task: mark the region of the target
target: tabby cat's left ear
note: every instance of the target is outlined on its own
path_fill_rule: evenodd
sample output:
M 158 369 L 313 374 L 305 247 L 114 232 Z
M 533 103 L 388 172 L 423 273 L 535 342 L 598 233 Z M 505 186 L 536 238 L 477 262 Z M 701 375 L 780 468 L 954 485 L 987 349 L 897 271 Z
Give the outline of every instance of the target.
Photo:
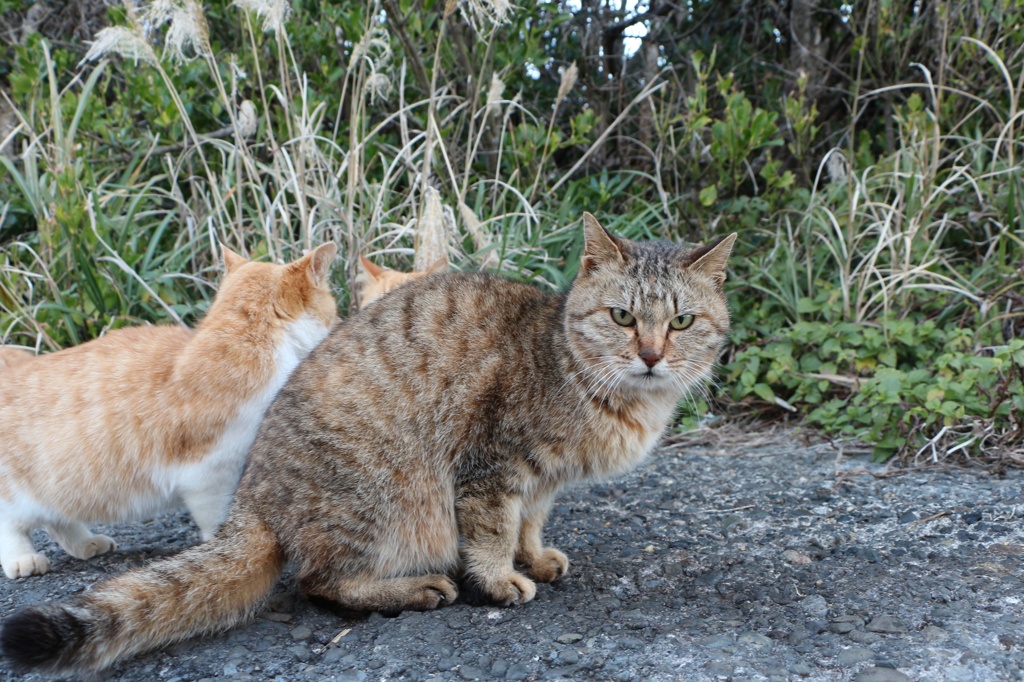
M 305 256 L 294 263 L 294 267 L 304 270 L 310 284 L 316 287 L 321 287 L 327 284 L 331 265 L 337 252 L 337 245 L 331 241 L 321 245 Z
M 230 274 L 248 262 L 246 258 L 236 253 L 222 243 L 221 246 L 226 273 Z
M 449 267 L 449 262 L 447 256 L 443 256 L 427 268 L 422 274 L 430 274 L 439 271 L 445 270 Z
M 737 237 L 737 232 L 732 234 L 709 245 L 700 247 L 694 251 L 692 255 L 695 259 L 689 267 L 691 271 L 699 272 L 713 279 L 721 288 L 726 278 L 726 266 L 730 254 Z
M 601 225 L 593 215 L 588 212 L 583 213 L 585 246 L 580 268 L 580 276 L 586 276 L 603 265 L 610 264 L 622 264 L 624 259 L 617 240 L 606 230 Z

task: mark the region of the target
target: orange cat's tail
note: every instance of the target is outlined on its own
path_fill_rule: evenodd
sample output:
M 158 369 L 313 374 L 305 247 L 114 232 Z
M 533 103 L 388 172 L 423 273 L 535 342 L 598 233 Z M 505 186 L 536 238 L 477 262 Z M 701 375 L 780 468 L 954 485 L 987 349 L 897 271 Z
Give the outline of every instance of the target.
M 189 637 L 222 631 L 254 615 L 283 569 L 285 558 L 276 536 L 262 520 L 235 510 L 219 533 L 208 542 L 100 584 L 91 591 L 68 602 L 32 606 L 6 619 L 0 638 L 4 654 L 22 671 L 37 670 L 54 674 L 81 673 L 103 669 L 126 657 Z

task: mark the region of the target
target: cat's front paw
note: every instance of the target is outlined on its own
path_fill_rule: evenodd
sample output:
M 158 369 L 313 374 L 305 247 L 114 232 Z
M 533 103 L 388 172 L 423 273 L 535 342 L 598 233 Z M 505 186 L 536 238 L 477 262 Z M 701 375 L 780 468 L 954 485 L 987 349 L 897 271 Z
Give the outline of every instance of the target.
M 495 604 L 501 606 L 510 606 L 527 603 L 536 596 L 536 586 L 534 582 L 522 574 L 513 571 L 501 577 L 484 581 L 477 577 L 467 576 L 467 581 L 462 594 L 465 602 L 473 604 Z
M 12 559 L 3 562 L 2 566 L 6 576 L 11 579 L 36 575 L 42 575 L 46 573 L 50 570 L 50 565 L 46 556 L 40 553 L 34 553 L 17 556 Z
M 525 572 L 529 577 L 538 582 L 550 583 L 562 577 L 567 573 L 569 565 L 568 559 L 564 553 L 552 547 L 545 547 L 538 554 L 531 558 L 530 562 L 525 567 Z
M 458 590 L 454 581 L 449 577 L 442 575 L 429 575 L 421 577 L 419 585 L 406 609 L 423 611 L 428 610 L 433 610 L 445 604 L 452 604 L 458 596 Z
M 92 536 L 87 540 L 75 547 L 75 552 L 68 552 L 76 558 L 86 560 L 115 550 L 117 546 L 115 541 L 108 536 L 96 534 Z

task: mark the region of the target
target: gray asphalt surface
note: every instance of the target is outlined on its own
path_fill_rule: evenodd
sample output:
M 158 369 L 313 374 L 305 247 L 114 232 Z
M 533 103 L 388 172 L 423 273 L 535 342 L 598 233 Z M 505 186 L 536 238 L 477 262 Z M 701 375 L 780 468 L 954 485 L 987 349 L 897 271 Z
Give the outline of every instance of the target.
M 794 439 L 754 448 L 743 444 L 663 449 L 646 465 L 622 479 L 568 491 L 558 499 L 547 533 L 548 541 L 569 554 L 570 574 L 556 585 L 540 586 L 535 602 L 513 609 L 456 605 L 433 612 L 352 620 L 319 608 L 297 595 L 293 581 L 286 576 L 258 620 L 221 636 L 190 641 L 128 661 L 107 673 L 106 680 L 132 682 L 216 680 L 335 681 L 418 680 L 853 680 L 864 682 L 915 680 L 1024 680 L 1024 577 L 1024 472 L 1015 470 L 998 477 L 976 470 L 933 470 L 880 478 L 866 459 L 839 457 L 831 447 L 802 447 Z M 57 599 L 80 591 L 103 579 L 199 541 L 197 532 L 184 512 L 137 525 L 102 528 L 120 543 L 118 552 L 83 563 L 65 555 L 40 532 L 36 537 L 55 569 L 49 575 L 0 583 L 0 601 L 4 614 L 36 601 Z M 0 660 L 0 680 L 37 680 L 43 677 L 14 675 Z

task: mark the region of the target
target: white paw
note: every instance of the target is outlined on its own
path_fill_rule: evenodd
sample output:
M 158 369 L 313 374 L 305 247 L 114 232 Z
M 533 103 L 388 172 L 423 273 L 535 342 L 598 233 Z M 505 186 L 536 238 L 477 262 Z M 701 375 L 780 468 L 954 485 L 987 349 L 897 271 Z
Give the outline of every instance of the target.
M 116 542 L 111 538 L 107 536 L 98 534 L 90 537 L 87 541 L 76 547 L 76 551 L 69 553 L 76 558 L 84 560 L 90 559 L 96 556 L 107 553 L 116 549 Z
M 5 575 L 9 578 L 13 578 L 28 577 L 34 575 L 42 575 L 48 572 L 50 568 L 49 561 L 42 553 L 20 555 L 9 561 L 4 561 L 2 565 Z

